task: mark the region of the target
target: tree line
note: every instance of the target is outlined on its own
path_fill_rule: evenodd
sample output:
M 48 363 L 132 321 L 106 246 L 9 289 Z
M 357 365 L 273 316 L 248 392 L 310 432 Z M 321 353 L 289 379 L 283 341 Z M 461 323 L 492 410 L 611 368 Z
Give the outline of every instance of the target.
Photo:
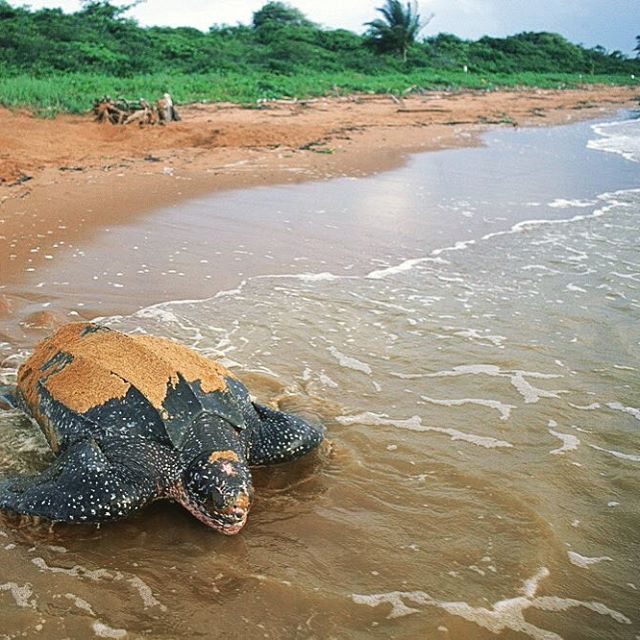
M 26 6 L 14 7 L 5 0 L 0 0 L 0 72 L 7 75 L 28 73 L 37 76 L 63 72 L 78 72 L 129 76 L 161 72 L 192 74 L 203 73 L 247 73 L 264 72 L 287 75 L 309 71 L 330 73 L 347 71 L 368 74 L 406 73 L 423 69 L 463 70 L 474 73 L 554 72 L 588 74 L 640 74 L 640 60 L 630 59 L 618 51 L 608 52 L 602 47 L 587 48 L 570 42 L 559 34 L 544 32 L 526 32 L 503 38 L 484 37 L 474 41 L 443 33 L 418 39 L 425 22 L 421 20 L 414 5 L 388 0 L 380 7 L 372 7 L 372 20 L 362 35 L 343 29 L 325 29 L 313 23 L 299 10 L 281 2 L 269 2 L 253 14 L 251 25 L 213 25 L 206 33 L 195 28 L 142 27 L 126 15 L 131 6 L 117 7 L 104 0 L 86 0 L 78 12 L 67 14 L 59 9 L 32 10 Z

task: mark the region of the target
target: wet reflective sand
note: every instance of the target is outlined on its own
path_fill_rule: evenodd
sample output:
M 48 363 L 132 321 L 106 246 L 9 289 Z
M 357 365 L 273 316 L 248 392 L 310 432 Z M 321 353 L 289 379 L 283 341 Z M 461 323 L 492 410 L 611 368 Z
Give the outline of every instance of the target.
M 638 422 L 640 266 L 637 243 L 640 196 L 636 161 L 585 146 L 597 134 L 584 124 L 558 129 L 490 134 L 488 149 L 445 152 L 415 159 L 406 169 L 358 182 L 331 206 L 331 183 L 276 190 L 281 199 L 271 207 L 296 230 L 294 248 L 269 271 L 255 261 L 256 275 L 228 293 L 200 301 L 166 303 L 106 321 L 115 328 L 171 336 L 236 369 L 259 398 L 327 425 L 331 446 L 296 464 L 256 472 L 257 502 L 244 533 L 230 539 L 212 533 L 176 506 L 158 503 L 131 520 L 95 529 L 21 526 L 10 516 L 0 519 L 0 603 L 5 637 L 256 638 L 493 638 L 636 638 L 640 632 Z M 22 416 L 1 414 L 0 463 L 11 471 L 32 471 L 46 465 L 50 454 Z M 238 250 L 209 237 L 186 248 L 188 256 Z M 26 352 L 6 343 L 2 375 L 8 380 Z M 324 245 L 318 210 L 333 230 L 334 251 L 318 260 L 317 247 Z M 266 233 L 253 232 L 249 252 L 271 251 Z M 85 248 L 86 255 L 107 250 L 107 239 Z M 301 208 L 295 189 L 303 189 L 307 208 Z M 452 166 L 469 169 L 453 181 Z M 564 157 L 556 167 L 544 158 Z

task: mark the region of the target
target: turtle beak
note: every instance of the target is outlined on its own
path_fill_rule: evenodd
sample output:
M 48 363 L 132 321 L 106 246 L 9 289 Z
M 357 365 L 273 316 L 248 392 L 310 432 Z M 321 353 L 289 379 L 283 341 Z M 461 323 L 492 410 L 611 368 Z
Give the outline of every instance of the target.
M 194 515 L 208 526 L 226 535 L 236 535 L 246 524 L 251 503 L 251 496 L 247 493 L 240 493 L 226 500 L 223 507 L 214 505 L 212 501 L 208 501 L 195 511 L 191 510 Z
M 247 521 L 251 500 L 247 494 L 238 497 L 227 506 L 222 508 L 218 507 L 210 499 L 203 503 L 192 500 L 183 492 L 176 492 L 172 497 L 178 502 L 196 518 L 207 526 L 226 535 L 235 535 L 244 527 Z

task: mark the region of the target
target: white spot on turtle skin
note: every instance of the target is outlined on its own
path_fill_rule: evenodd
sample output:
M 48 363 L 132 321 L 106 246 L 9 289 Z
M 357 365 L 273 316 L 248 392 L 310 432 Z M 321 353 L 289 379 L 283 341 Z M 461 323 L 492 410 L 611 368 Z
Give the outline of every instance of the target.
M 223 462 L 221 466 L 223 472 L 228 475 L 231 476 L 236 475 L 236 471 L 231 463 L 227 462 Z

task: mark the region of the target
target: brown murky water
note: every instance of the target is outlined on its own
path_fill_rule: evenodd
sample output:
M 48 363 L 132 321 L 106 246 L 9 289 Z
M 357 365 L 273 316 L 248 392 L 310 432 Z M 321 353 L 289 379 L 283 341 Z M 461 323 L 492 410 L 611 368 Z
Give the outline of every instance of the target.
M 355 229 L 355 210 L 379 221 L 396 210 L 412 232 L 366 260 L 345 245 L 337 258 L 308 259 L 300 269 L 249 278 L 237 289 L 206 300 L 166 303 L 106 321 L 115 328 L 171 336 L 238 370 L 259 398 L 326 424 L 333 446 L 295 464 L 256 472 L 257 501 L 245 531 L 231 539 L 215 534 L 171 504 L 156 504 L 133 519 L 100 528 L 22 527 L 5 515 L 0 521 L 0 637 L 57 638 L 493 638 L 638 638 L 640 634 L 640 454 L 638 450 L 640 362 L 640 257 L 637 244 L 640 201 L 634 151 L 623 158 L 585 147 L 596 134 L 585 124 L 555 130 L 493 135 L 489 148 L 417 159 L 402 171 L 382 176 L 381 195 L 348 207 L 345 181 L 338 192 L 343 199 L 326 223 Z M 50 455 L 30 424 L 16 413 L 0 415 L 0 458 L 6 471 L 32 471 L 46 466 Z M 551 140 L 564 173 L 555 183 L 545 178 L 545 146 Z M 26 352 L 5 343 L 2 376 L 8 381 Z M 499 158 L 508 158 L 496 185 L 487 179 Z M 277 205 L 293 220 L 299 199 Z M 452 191 L 451 167 L 460 167 L 459 191 Z M 619 143 L 615 128 L 608 128 L 609 151 Z M 623 135 L 640 137 L 636 122 Z M 578 153 L 583 167 L 568 167 Z M 433 163 L 444 163 L 438 180 Z

